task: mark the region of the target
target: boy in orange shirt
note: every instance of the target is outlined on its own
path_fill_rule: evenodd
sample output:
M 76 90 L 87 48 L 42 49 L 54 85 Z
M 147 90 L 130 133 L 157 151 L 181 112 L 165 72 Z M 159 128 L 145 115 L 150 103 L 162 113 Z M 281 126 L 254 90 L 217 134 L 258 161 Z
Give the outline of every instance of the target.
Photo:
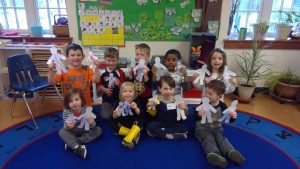
M 97 83 L 99 81 L 100 77 L 100 73 L 98 68 L 96 67 L 94 71 L 88 66 L 86 65 L 82 65 L 82 62 L 84 58 L 83 50 L 81 46 L 77 44 L 72 44 L 67 47 L 66 51 L 68 67 L 67 65 L 67 72 L 62 72 L 62 74 L 58 74 L 54 72 L 55 63 L 53 62 L 49 65 L 48 82 L 52 85 L 62 82 L 63 84 L 63 92 L 66 93 L 69 89 L 76 88 L 80 89 L 83 93 L 86 101 L 86 106 L 91 106 L 92 104 L 91 94 L 90 89 L 90 83 L 93 82 Z M 95 60 L 94 61 L 94 65 L 99 65 L 99 61 Z

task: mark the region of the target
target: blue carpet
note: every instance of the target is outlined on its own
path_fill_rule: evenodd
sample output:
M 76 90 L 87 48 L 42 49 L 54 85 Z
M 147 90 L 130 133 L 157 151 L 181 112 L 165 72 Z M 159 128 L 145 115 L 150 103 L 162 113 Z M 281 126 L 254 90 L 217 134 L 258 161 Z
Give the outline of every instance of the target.
M 208 164 L 199 142 L 194 138 L 194 124 L 190 118 L 186 123 L 190 130 L 189 136 L 187 140 L 177 140 L 173 141 L 167 140 L 160 140 L 143 135 L 138 145 L 133 150 L 129 150 L 121 146 L 121 138 L 114 135 L 112 129 L 109 128 L 105 121 L 100 124 L 104 132 L 102 136 L 93 142 L 87 145 L 88 153 L 87 159 L 83 160 L 69 151 L 64 151 L 64 144 L 58 135 L 57 129 L 61 127 L 62 123 L 61 118 L 61 113 L 57 113 L 45 117 L 39 118 L 38 122 L 40 126 L 39 130 L 29 129 L 33 126 L 31 121 L 2 133 L 0 137 L 0 161 L 0 166 L 6 169 L 10 169 L 31 168 L 31 169 L 56 168 L 86 169 L 93 168 L 125 168 L 164 169 L 168 168 L 181 169 L 185 168 L 189 169 L 214 168 Z M 235 123 L 224 125 L 224 133 L 228 138 L 235 148 L 242 152 L 246 158 L 246 164 L 242 166 L 238 166 L 229 161 L 228 168 L 244 168 L 251 169 L 258 168 L 279 169 L 283 168 L 288 169 L 299 168 L 300 155 L 299 151 L 300 143 L 300 136 L 296 133 L 262 118 L 250 115 L 246 113 L 239 113 L 238 119 Z

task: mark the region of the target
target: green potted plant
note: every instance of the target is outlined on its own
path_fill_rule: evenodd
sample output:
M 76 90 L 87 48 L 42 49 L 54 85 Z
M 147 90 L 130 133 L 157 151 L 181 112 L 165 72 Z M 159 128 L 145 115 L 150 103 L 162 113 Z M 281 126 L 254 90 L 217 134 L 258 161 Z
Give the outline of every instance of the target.
M 263 39 L 269 27 L 269 26 L 268 22 L 264 21 L 251 25 L 253 26 L 253 38 L 254 40 L 258 40 Z
M 283 98 L 291 99 L 295 99 L 297 95 L 300 91 L 300 76 L 295 74 L 294 70 L 290 69 L 288 69 L 277 73 L 273 73 L 270 77 L 268 81 L 269 83 L 269 90 L 271 95 L 273 95 L 273 94 Z
M 280 11 L 280 16 L 279 23 L 275 25 L 275 31 L 276 33 L 275 38 L 278 39 L 286 39 L 288 38 L 292 28 L 293 28 L 294 23 L 300 20 L 300 15 L 296 15 L 298 14 L 294 11 Z
M 252 95 L 256 85 L 256 81 L 259 80 L 265 79 L 269 74 L 270 70 L 270 64 L 266 59 L 265 61 L 264 55 L 260 52 L 269 44 L 265 45 L 262 45 L 260 41 L 254 40 L 253 39 L 252 43 L 251 50 L 247 50 L 240 54 L 236 54 L 236 61 L 238 68 L 237 76 L 239 81 L 238 89 L 239 97 L 245 99 L 250 99 Z

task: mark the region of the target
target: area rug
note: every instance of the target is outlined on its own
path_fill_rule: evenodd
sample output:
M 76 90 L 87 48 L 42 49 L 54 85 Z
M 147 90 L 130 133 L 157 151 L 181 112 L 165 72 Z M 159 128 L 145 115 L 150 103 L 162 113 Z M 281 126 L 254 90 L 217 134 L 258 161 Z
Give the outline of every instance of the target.
M 216 168 L 208 164 L 200 144 L 194 136 L 194 120 L 192 115 L 184 122 L 189 129 L 188 139 L 184 140 L 162 140 L 149 137 L 144 132 L 139 143 L 131 150 L 124 148 L 121 144 L 121 138 L 113 134 L 113 130 L 109 128 L 107 122 L 101 120 L 99 124 L 103 130 L 103 135 L 91 143 L 87 145 L 88 152 L 86 161 L 75 155 L 72 151 L 64 150 L 64 144 L 58 135 L 58 131 L 62 126 L 61 112 L 53 112 L 37 119 L 40 128 L 36 131 L 31 120 L 11 127 L 0 132 L 0 166 L 4 169 L 18 169 L 22 168 L 39 169 L 89 169 L 94 168 L 115 169 L 119 168 L 128 169 L 134 169 L 138 168 L 149 169 L 164 169 L 168 168 L 179 169 L 185 169 Z M 238 118 L 234 123 L 228 124 L 224 124 L 224 134 L 234 146 L 238 150 L 246 157 L 246 165 L 240 166 L 228 161 L 228 168 L 238 168 L 249 169 L 258 168 L 279 169 L 283 168 L 288 169 L 300 168 L 300 136 L 298 132 L 264 118 L 245 112 L 239 111 Z M 190 112 L 194 113 L 194 107 L 189 107 Z

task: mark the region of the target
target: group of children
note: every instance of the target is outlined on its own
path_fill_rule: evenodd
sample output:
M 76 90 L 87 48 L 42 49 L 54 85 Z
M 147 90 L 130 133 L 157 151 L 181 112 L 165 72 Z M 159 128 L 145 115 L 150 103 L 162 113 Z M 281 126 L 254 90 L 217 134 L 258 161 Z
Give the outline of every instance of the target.
M 183 82 L 192 80 L 196 78 L 197 74 L 194 74 L 192 78 L 187 75 L 187 69 L 180 63 L 181 57 L 180 52 L 174 49 L 168 50 L 163 59 L 163 64 L 167 68 L 162 77 L 156 78 L 157 67 L 149 65 L 150 53 L 150 47 L 146 44 L 142 43 L 135 46 L 135 64 L 129 68 L 129 72 L 128 79 L 125 80 L 125 74 L 121 69 L 117 67 L 119 59 L 119 52 L 114 48 L 109 48 L 105 50 L 104 57 L 106 64 L 106 68 L 100 72 L 98 67 L 100 63 L 98 60 L 92 60 L 97 67 L 94 71 L 88 66 L 82 65 L 84 55 L 81 46 L 75 44 L 71 44 L 66 51 L 68 65 L 67 66 L 67 71 L 60 74 L 54 72 L 55 63 L 51 63 L 49 66 L 48 80 L 50 84 L 56 84 L 62 82 L 64 89 L 64 104 L 65 108 L 63 112 L 64 127 L 60 130 L 59 134 L 65 143 L 65 149 L 71 149 L 75 153 L 85 159 L 87 154 L 87 150 L 85 145 L 100 136 L 102 132 L 101 128 L 96 125 L 94 117 L 89 108 L 92 104 L 90 92 L 90 83 L 93 82 L 97 83 L 97 87 L 103 92 L 100 118 L 105 119 L 110 121 L 110 125 L 116 134 L 124 137 L 121 144 L 128 148 L 133 148 L 138 143 L 140 136 L 140 131 L 145 128 L 149 136 L 165 139 L 186 139 L 188 130 L 181 121 L 178 121 L 178 109 L 182 110 L 186 116 L 188 112 L 187 105 L 182 101 L 178 101 L 175 96 L 180 94 Z M 196 122 L 195 134 L 202 146 L 207 156 L 208 163 L 220 167 L 225 168 L 227 164 L 226 157 L 240 165 L 245 163 L 245 159 L 239 151 L 235 150 L 228 140 L 223 135 L 223 131 L 221 124 L 218 120 L 222 115 L 222 113 L 227 107 L 225 103 L 221 101 L 227 87 L 224 83 L 222 75 L 226 67 L 226 55 L 222 49 L 215 49 L 210 53 L 207 67 L 211 74 L 206 80 L 205 87 L 205 95 L 209 100 L 210 104 L 218 111 L 212 115 L 213 123 L 200 123 L 201 117 L 205 115 L 205 110 L 201 109 L 196 113 L 198 118 Z M 231 122 L 237 118 L 236 112 L 230 112 Z M 236 87 L 236 80 L 233 76 L 229 80 L 232 85 Z M 153 95 L 155 90 L 159 90 L 157 94 Z

